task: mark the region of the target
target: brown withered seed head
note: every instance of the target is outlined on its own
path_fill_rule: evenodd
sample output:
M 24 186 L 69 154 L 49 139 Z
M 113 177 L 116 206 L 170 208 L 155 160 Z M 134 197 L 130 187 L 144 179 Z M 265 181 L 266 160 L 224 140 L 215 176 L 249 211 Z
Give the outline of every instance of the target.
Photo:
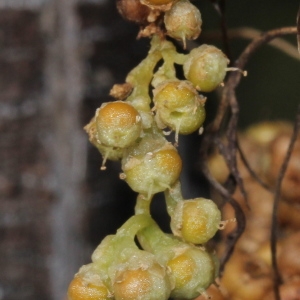
M 110 91 L 109 95 L 115 98 L 115 99 L 122 100 L 126 99 L 132 91 L 133 90 L 133 86 L 129 83 L 124 83 L 122 84 L 114 84 L 114 85 Z
M 138 0 L 117 0 L 117 8 L 119 12 L 122 16 L 124 18 L 127 20 L 140 24 L 147 24 L 147 18 L 151 10 L 150 8 L 145 5 L 141 4 L 142 3 Z

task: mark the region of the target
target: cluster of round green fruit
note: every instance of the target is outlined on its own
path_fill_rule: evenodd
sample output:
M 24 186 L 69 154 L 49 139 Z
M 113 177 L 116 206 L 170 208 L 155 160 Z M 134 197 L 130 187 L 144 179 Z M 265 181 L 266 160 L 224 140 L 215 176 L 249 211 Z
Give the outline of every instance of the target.
M 92 263 L 82 266 L 70 284 L 68 294 L 69 300 L 106 300 L 110 299 L 123 300 L 154 300 L 159 299 L 166 300 L 170 297 L 181 299 L 192 299 L 203 293 L 217 277 L 218 269 L 218 260 L 214 254 L 206 249 L 204 244 L 213 237 L 221 223 L 221 216 L 219 210 L 212 200 L 201 198 L 186 200 L 182 199 L 179 181 L 172 189 L 166 191 L 166 198 L 168 210 L 172 220 L 172 228 L 174 235 L 164 233 L 150 215 L 150 206 L 151 200 L 140 194 L 137 201 L 136 213 L 119 228 L 116 234 L 107 236 L 96 249 L 92 255 Z M 138 247 L 134 238 L 138 237 L 139 245 Z M 193 211 L 192 216 L 188 215 Z
M 103 104 L 97 109 L 94 117 L 85 128 L 93 145 L 97 147 L 103 157 L 102 170 L 107 159 L 121 161 L 122 171 L 120 175 L 138 195 L 135 214 L 120 228 L 116 234 L 105 238 L 92 255 L 92 263 L 81 268 L 70 285 L 68 295 L 70 300 L 98 300 L 105 299 L 128 300 L 147 299 L 151 300 L 172 298 L 192 299 L 205 292 L 208 286 L 214 281 L 218 271 L 218 262 L 214 255 L 205 248 L 205 243 L 211 239 L 222 225 L 220 211 L 212 200 L 201 198 L 184 200 L 181 191 L 179 178 L 183 164 L 176 148 L 179 134 L 189 134 L 202 128 L 205 117 L 205 105 L 206 97 L 200 94 L 211 91 L 221 84 L 227 71 L 228 59 L 220 50 L 213 46 L 203 45 L 186 54 L 178 53 L 173 43 L 167 40 L 160 34 L 152 34 L 151 47 L 146 58 L 129 73 L 124 84 L 116 84 L 111 91 L 111 95 L 117 100 Z M 164 14 L 166 34 L 185 43 L 185 39 L 195 39 L 201 32 L 201 15 L 197 8 L 187 0 L 133 0 L 141 5 L 147 6 L 151 12 L 158 11 Z M 150 204 L 154 194 L 164 192 L 168 212 L 171 218 L 172 234 L 167 235 L 162 231 L 151 217 Z M 175 132 L 175 144 L 167 140 L 165 128 Z M 179 79 L 176 75 L 175 64 L 182 67 L 185 79 Z M 137 236 L 139 245 L 134 242 Z
M 70 300 L 106 300 L 110 299 L 123 300 L 166 300 L 170 297 L 182 299 L 192 299 L 205 292 L 209 285 L 214 281 L 218 271 L 218 262 L 215 255 L 202 247 L 198 247 L 172 235 L 168 235 L 162 231 L 148 213 L 134 215 L 119 228 L 116 234 L 107 236 L 96 249 L 92 255 L 92 263 L 82 266 L 70 284 L 68 294 Z M 139 248 L 136 244 L 135 239 L 137 235 L 139 242 Z M 212 209 L 218 214 L 220 214 L 216 207 Z M 214 225 L 216 232 L 218 224 Z
M 203 45 L 193 50 L 187 55 L 178 53 L 172 43 L 154 35 L 152 39 L 152 46 L 146 58 L 134 69 L 128 74 L 125 85 L 115 85 L 113 94 L 117 94 L 120 99 L 112 102 L 102 104 L 91 121 L 85 128 L 89 135 L 91 141 L 99 150 L 103 156 L 103 170 L 106 159 L 115 160 L 121 160 L 123 172 L 121 176 L 135 192 L 151 195 L 163 191 L 168 188 L 178 180 L 181 170 L 181 160 L 175 147 L 165 138 L 163 129 L 168 128 L 176 132 L 175 139 L 178 143 L 178 134 L 189 134 L 202 128 L 205 117 L 205 104 L 206 98 L 197 91 L 210 91 L 222 82 L 226 72 L 227 60 L 221 51 L 213 46 Z M 186 80 L 180 80 L 176 76 L 174 63 L 182 64 Z M 152 72 L 162 59 L 163 63 L 156 72 Z M 153 88 L 153 99 L 150 98 L 149 91 L 150 84 Z M 222 69 L 224 74 L 219 74 Z M 127 97 L 129 85 L 130 91 Z

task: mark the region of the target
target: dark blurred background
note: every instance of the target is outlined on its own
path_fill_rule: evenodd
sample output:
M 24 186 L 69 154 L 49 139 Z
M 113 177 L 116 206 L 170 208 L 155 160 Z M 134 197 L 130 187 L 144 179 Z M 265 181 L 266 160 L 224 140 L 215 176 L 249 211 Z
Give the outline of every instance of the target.
M 138 26 L 124 21 L 119 15 L 112 0 L 0 0 L 0 261 L 0 300 L 25 300 L 29 299 L 58 300 L 65 299 L 67 286 L 74 274 L 82 264 L 88 263 L 93 250 L 105 235 L 114 233 L 117 229 L 133 212 L 136 195 L 118 177 L 120 164 L 108 162 L 106 171 L 100 171 L 101 155 L 90 145 L 82 127 L 88 122 L 102 102 L 109 101 L 108 93 L 114 83 L 123 83 L 127 73 L 146 55 L 149 48 L 149 39 L 136 40 Z M 300 97 L 300 66 L 296 48 L 296 36 L 290 36 L 283 39 L 291 45 L 285 46 L 283 51 L 271 46 L 265 46 L 254 55 L 247 66 L 248 76 L 244 78 L 238 89 L 238 97 L 241 109 L 240 129 L 260 120 L 293 120 Z M 224 2 L 228 29 L 245 28 L 241 31 L 229 31 L 230 57 L 234 60 L 257 32 L 295 24 L 299 1 L 293 0 L 233 0 Z M 183 189 L 185 197 L 208 196 L 208 188 L 199 168 L 198 154 L 202 138 L 196 134 L 186 137 L 180 137 L 180 151 L 184 161 L 184 171 L 182 175 Z M 201 0 L 193 2 L 201 9 L 203 21 L 203 33 L 197 43 L 212 43 L 225 50 L 220 33 L 221 18 L 214 6 L 217 1 Z M 168 220 L 161 197 L 157 196 L 153 205 L 153 215 L 164 229 L 168 231 Z M 207 109 L 209 121 L 213 116 L 218 99 L 217 92 L 208 95 Z

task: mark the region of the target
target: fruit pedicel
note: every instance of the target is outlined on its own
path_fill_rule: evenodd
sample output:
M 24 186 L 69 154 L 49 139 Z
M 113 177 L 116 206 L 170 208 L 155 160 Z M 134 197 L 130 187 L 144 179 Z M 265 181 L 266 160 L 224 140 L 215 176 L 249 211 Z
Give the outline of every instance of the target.
M 223 225 L 219 209 L 212 200 L 201 198 L 187 200 L 183 198 L 179 179 L 182 167 L 182 161 L 177 149 L 180 134 L 189 134 L 196 131 L 202 132 L 205 118 L 205 107 L 206 97 L 200 93 L 212 91 L 223 82 L 229 61 L 223 53 L 214 46 L 202 45 L 187 54 L 179 53 L 173 43 L 166 39 L 166 35 L 183 42 L 184 47 L 187 39 L 196 39 L 200 34 L 202 21 L 200 11 L 187 0 L 119 0 L 118 5 L 119 10 L 126 18 L 143 24 L 142 35 L 151 37 L 151 46 L 146 58 L 129 73 L 124 84 L 115 84 L 110 93 L 116 100 L 101 105 L 96 111 L 94 117 L 85 128 L 91 142 L 99 151 L 103 157 L 103 163 L 101 169 L 105 170 L 106 160 L 120 160 L 122 169 L 120 178 L 126 181 L 132 190 L 138 193 L 135 214 L 120 227 L 116 234 L 107 236 L 94 251 L 91 264 L 82 266 L 70 284 L 68 291 L 68 300 L 102 300 L 106 299 L 127 300 L 164 300 L 170 297 L 182 299 L 193 299 L 201 294 L 214 282 L 218 274 L 218 259 L 205 245 Z M 164 193 L 168 213 L 171 218 L 171 226 L 172 234 L 167 234 L 162 231 L 151 216 L 150 206 L 153 195 L 160 192 Z M 175 64 L 182 68 L 185 79 L 177 78 Z M 176 132 L 173 144 L 166 137 L 170 131 Z M 138 238 L 139 245 L 135 244 Z

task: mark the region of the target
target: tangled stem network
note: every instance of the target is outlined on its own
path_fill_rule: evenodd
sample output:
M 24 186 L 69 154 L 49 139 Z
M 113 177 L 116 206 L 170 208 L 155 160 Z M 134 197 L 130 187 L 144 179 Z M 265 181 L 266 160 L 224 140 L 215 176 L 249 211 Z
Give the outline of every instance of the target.
M 203 169 L 204 173 L 211 184 L 223 197 L 227 201 L 234 207 L 238 225 L 236 231 L 232 233 L 228 241 L 227 250 L 220 265 L 220 272 L 223 272 L 226 263 L 230 257 L 237 241 L 242 234 L 245 228 L 245 216 L 240 206 L 232 196 L 236 186 L 239 186 L 247 203 L 247 196 L 241 176 L 237 168 L 237 153 L 239 153 L 245 166 L 256 181 L 262 186 L 268 190 L 270 189 L 251 168 L 239 145 L 237 133 L 237 126 L 239 114 L 239 105 L 236 96 L 235 91 L 242 77 L 241 73 L 236 72 L 229 74 L 224 87 L 216 116 L 212 123 L 206 128 L 206 132 L 201 150 L 202 156 Z M 276 299 L 280 299 L 279 292 L 279 288 L 281 280 L 276 261 L 276 246 L 277 212 L 279 200 L 281 184 L 296 140 L 300 130 L 300 106 L 299 106 L 294 127 L 294 129 L 286 155 L 279 172 L 274 192 L 274 203 L 272 216 L 271 239 L 272 264 L 274 272 L 274 288 Z M 262 46 L 280 36 L 291 34 L 297 34 L 297 27 L 285 27 L 266 32 L 252 41 L 245 49 L 233 65 L 240 69 L 244 69 L 251 55 L 257 51 Z M 210 173 L 207 163 L 209 150 L 215 144 L 224 158 L 230 171 L 230 174 L 226 182 L 225 186 L 221 185 Z M 226 144 L 219 133 L 223 131 L 225 129 Z M 226 122 L 224 121 L 229 110 L 230 116 Z

